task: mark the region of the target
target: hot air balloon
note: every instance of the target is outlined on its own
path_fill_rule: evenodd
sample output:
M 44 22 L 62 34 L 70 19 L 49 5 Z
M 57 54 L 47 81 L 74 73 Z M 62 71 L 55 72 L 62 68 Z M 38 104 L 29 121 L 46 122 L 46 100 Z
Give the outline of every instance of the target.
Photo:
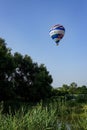
M 65 29 L 62 25 L 58 24 L 56 25 L 55 25 L 52 27 L 51 28 L 49 32 L 50 37 L 56 42 L 56 45 L 59 45 L 60 40 L 62 39 L 65 33 Z

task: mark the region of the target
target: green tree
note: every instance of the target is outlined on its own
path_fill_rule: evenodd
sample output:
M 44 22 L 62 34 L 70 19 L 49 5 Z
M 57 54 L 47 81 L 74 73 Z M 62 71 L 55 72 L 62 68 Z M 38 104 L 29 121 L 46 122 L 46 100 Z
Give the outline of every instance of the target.
M 73 82 L 72 82 L 69 87 L 69 91 L 72 95 L 76 93 L 77 87 L 77 83 Z
M 36 89 L 36 96 L 37 100 L 42 99 L 49 98 L 47 97 L 51 96 L 51 92 L 52 88 L 51 84 L 53 80 L 51 75 L 49 73 L 46 68 L 42 63 L 38 68 L 38 72 L 36 74 L 34 81 L 34 86 Z
M 66 94 L 65 95 L 69 93 L 69 86 L 67 84 L 63 84 L 63 86 L 61 88 L 62 93 Z
M 15 53 L 14 56 L 14 58 L 16 66 L 14 76 L 14 83 L 15 81 L 14 85 L 15 83 L 14 87 L 15 85 L 15 90 L 18 95 L 26 99 L 29 99 L 30 91 L 31 88 L 33 84 L 32 78 L 33 72 L 34 71 L 33 68 L 33 63 L 31 57 L 30 57 L 27 55 L 23 56 L 19 53 Z
M 6 45 L 5 40 L 0 38 L 0 100 L 8 99 L 11 98 L 12 100 L 12 95 L 14 95 L 14 92 L 16 96 L 30 101 L 40 101 L 38 100 L 43 99 L 49 97 L 51 94 L 52 85 L 51 87 L 52 79 L 52 77 L 47 70 L 47 69 L 43 64 L 39 65 L 38 64 L 33 62 L 30 56 L 26 55 L 23 56 L 23 55 L 17 52 L 12 55 L 11 53 L 11 49 L 6 47 Z
M 4 39 L 0 38 L 0 100 L 6 100 L 12 96 L 13 91 L 12 86 L 13 88 L 11 80 L 12 76 L 12 73 L 15 67 L 13 57 L 11 53 L 11 49 L 6 47 L 6 44 Z
M 23 56 L 21 54 L 17 53 L 14 54 L 14 58 L 16 66 L 16 67 L 14 75 L 15 75 L 14 78 L 15 90 L 18 95 L 23 98 L 30 101 L 37 101 L 41 99 L 48 98 L 51 93 L 51 89 L 52 77 L 49 73 L 44 65 L 42 63 L 39 67 L 38 64 L 33 62 L 30 56 L 27 55 Z
M 80 102 L 87 102 L 87 88 L 84 84 L 83 86 L 77 88 L 77 92 L 76 90 L 78 96 L 77 97 L 77 101 Z

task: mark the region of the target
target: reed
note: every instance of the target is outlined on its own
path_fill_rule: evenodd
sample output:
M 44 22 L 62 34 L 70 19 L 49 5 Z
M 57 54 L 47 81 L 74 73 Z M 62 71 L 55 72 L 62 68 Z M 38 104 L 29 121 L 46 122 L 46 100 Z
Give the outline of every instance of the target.
M 82 109 L 81 113 L 78 113 L 77 110 L 77 106 L 72 107 L 66 103 L 54 100 L 54 101 L 43 104 L 43 102 L 37 104 L 37 105 L 29 107 L 23 106 L 19 109 L 21 110 L 15 111 L 15 112 L 13 115 L 9 109 L 9 114 L 4 114 L 2 113 L 3 107 L 2 103 L 0 106 L 0 130 L 87 130 L 87 113 L 85 107 L 83 110 L 81 106 L 81 110 Z

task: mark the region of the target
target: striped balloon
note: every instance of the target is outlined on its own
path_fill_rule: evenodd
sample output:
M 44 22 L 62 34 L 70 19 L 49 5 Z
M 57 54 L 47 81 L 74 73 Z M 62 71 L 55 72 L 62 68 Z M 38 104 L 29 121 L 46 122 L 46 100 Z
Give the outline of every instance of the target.
M 56 42 L 57 46 L 59 42 L 63 37 L 65 33 L 65 29 L 62 25 L 58 24 L 56 25 L 55 25 L 50 29 L 49 33 L 50 37 Z

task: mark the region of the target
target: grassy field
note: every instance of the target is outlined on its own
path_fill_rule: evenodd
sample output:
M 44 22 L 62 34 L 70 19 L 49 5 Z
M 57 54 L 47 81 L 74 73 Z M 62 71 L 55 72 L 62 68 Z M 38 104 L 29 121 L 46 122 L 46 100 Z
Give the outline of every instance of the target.
M 87 105 L 85 104 L 78 104 L 73 101 L 66 102 L 62 101 L 62 102 L 56 100 L 45 103 L 41 102 L 34 106 L 28 106 L 24 105 L 18 110 L 13 114 L 12 113 L 10 107 L 9 110 L 9 114 L 3 113 L 3 103 L 1 103 L 0 108 L 0 130 L 87 130 Z

